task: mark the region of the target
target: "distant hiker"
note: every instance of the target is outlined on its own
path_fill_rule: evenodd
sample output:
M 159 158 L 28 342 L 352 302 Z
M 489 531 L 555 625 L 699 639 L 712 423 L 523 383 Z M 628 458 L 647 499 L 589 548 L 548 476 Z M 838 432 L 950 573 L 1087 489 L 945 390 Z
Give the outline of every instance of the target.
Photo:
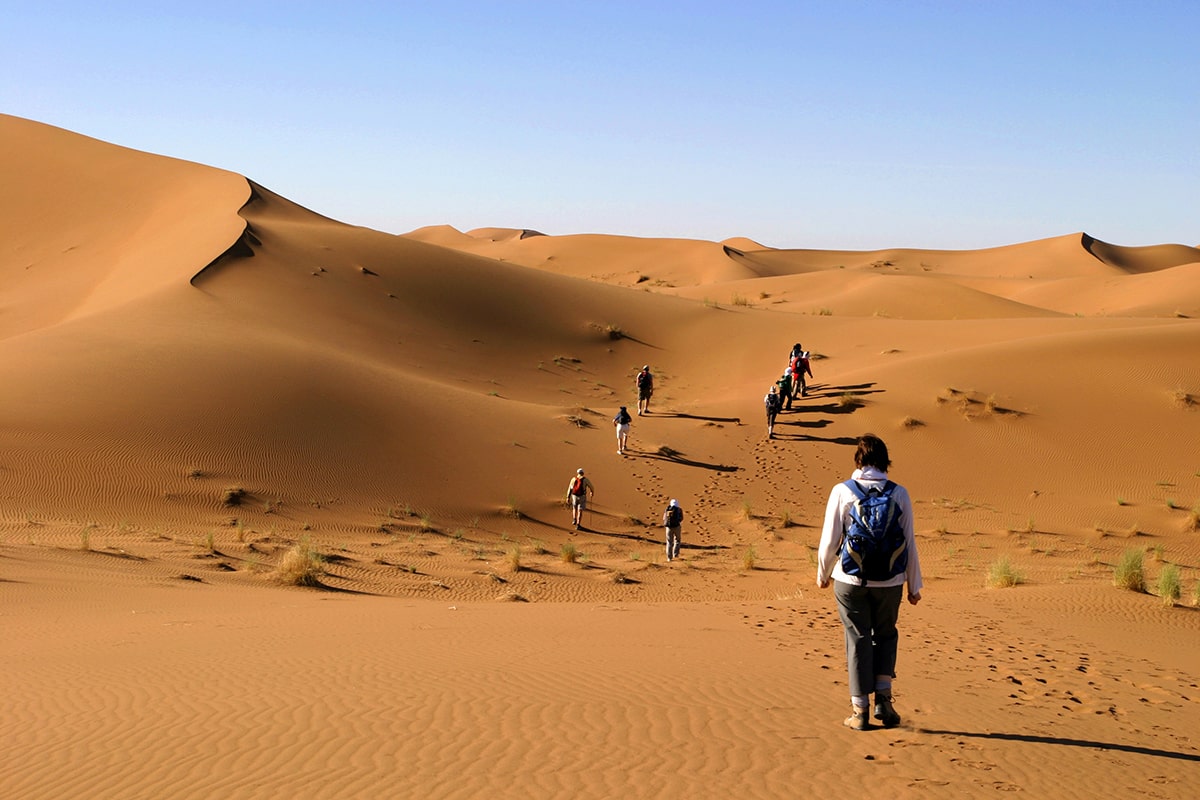
M 579 468 L 568 485 L 567 498 L 572 510 L 574 530 L 580 530 L 582 525 L 582 516 L 585 509 L 589 495 L 594 497 L 595 490 L 593 484 L 584 474 L 583 468 Z
M 681 543 L 681 525 L 683 518 L 683 513 L 677 499 L 672 499 L 663 515 L 663 523 L 666 533 L 666 555 L 669 562 L 678 557 Z
M 776 385 L 779 387 L 779 393 L 782 399 L 784 407 L 788 410 L 791 410 L 793 397 L 793 371 L 791 367 L 788 367 L 782 377 L 778 380 Z
M 809 351 L 805 351 L 800 343 L 795 343 L 790 359 L 790 365 L 793 375 L 793 395 L 807 396 L 807 384 L 805 376 L 814 377 L 811 368 Z
M 899 634 L 896 625 L 905 585 L 910 605 L 920 602 L 923 582 L 915 543 L 912 501 L 906 489 L 888 479 L 889 457 L 885 442 L 870 433 L 859 437 L 854 459 L 856 468 L 850 480 L 835 485 L 828 500 L 818 552 L 816 583 L 819 588 L 827 588 L 831 580 L 844 632 L 853 713 L 843 723 L 855 731 L 871 728 L 868 714 L 870 694 L 875 694 L 874 718 L 890 729 L 901 723 L 892 701 L 892 684 L 895 674 Z
M 653 393 L 653 378 L 648 365 L 645 365 L 636 377 L 636 385 L 638 393 L 638 415 L 648 414 L 650 400 Z
M 772 385 L 764 399 L 768 429 L 768 438 L 773 438 L 773 428 L 776 417 L 781 409 L 782 401 L 781 397 L 778 393 L 778 389 L 777 385 Z
M 626 406 L 621 406 L 617 414 L 613 419 L 616 433 L 618 448 L 617 453 L 623 455 L 627 447 L 628 436 L 632 419 L 628 413 Z

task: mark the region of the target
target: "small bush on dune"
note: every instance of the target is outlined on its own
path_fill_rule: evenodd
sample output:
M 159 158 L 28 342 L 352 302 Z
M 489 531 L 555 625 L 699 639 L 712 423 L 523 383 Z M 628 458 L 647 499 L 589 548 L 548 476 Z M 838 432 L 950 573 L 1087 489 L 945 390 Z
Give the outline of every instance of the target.
M 1127 549 L 1114 569 L 1114 584 L 1119 588 L 1136 592 L 1145 592 L 1146 588 L 1143 565 L 1143 554 L 1141 550 L 1135 549 Z
M 1013 567 L 1007 557 L 1002 557 L 993 564 L 989 571 L 987 583 L 990 588 L 1007 588 L 1017 586 L 1024 582 L 1024 576 Z
M 755 569 L 757 562 L 757 557 L 756 552 L 753 546 L 746 548 L 742 556 L 742 566 L 744 570 L 751 571 Z
M 1173 607 L 1179 602 L 1182 595 L 1182 586 L 1178 567 L 1172 563 L 1164 566 L 1159 575 L 1157 584 L 1158 594 L 1164 604 L 1169 607 Z
M 849 409 L 857 408 L 862 405 L 862 402 L 853 392 L 847 391 L 840 396 L 837 402 L 838 408 Z
M 320 578 L 325 574 L 323 558 L 313 549 L 308 541 L 304 540 L 296 544 L 286 552 L 272 574 L 274 580 L 285 585 L 304 586 L 321 586 Z
M 577 563 L 579 555 L 576 546 L 570 542 L 562 544 L 561 553 L 561 560 L 565 563 Z
M 507 551 L 507 561 L 510 571 L 515 573 L 521 571 L 521 550 L 520 546 L 514 546 Z
M 1200 532 L 1200 505 L 1197 505 L 1189 511 L 1184 521 L 1183 526 L 1185 532 Z

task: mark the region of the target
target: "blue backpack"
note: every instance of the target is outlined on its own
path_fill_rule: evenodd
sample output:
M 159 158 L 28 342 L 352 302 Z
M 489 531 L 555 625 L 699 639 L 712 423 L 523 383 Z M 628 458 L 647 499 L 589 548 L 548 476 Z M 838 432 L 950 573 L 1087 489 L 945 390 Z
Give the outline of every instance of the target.
M 907 565 L 907 546 L 901 509 L 893 496 L 896 484 L 889 480 L 881 487 L 867 489 L 853 479 L 844 483 L 855 496 L 855 502 L 849 509 L 849 516 L 845 527 L 841 552 L 841 567 L 846 574 L 860 578 L 863 585 L 887 580 L 905 572 Z

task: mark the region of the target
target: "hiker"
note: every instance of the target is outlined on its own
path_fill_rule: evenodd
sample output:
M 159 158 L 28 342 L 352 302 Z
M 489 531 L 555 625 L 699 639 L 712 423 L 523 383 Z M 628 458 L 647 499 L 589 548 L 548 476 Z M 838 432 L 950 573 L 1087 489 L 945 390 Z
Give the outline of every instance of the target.
M 791 410 L 793 395 L 793 371 L 791 367 L 788 367 L 782 377 L 778 380 L 776 384 L 779 388 L 779 393 L 787 410 Z
M 764 403 L 766 412 L 768 429 L 768 439 L 773 438 L 773 428 L 776 417 L 781 409 L 782 401 L 778 391 L 778 386 L 773 383 L 764 399 Z
M 683 513 L 677 499 L 671 499 L 663 515 L 663 523 L 666 533 L 666 560 L 671 561 L 679 555 L 681 540 L 681 525 L 683 517 Z
M 595 489 L 589 478 L 585 477 L 583 468 L 578 468 L 575 475 L 568 484 L 567 496 L 572 512 L 574 529 L 577 531 L 581 529 L 583 512 L 586 508 L 587 500 L 589 495 L 594 497 Z
M 628 436 L 632 419 L 628 413 L 626 406 L 621 406 L 613 420 L 616 431 L 617 442 L 618 446 L 617 453 L 623 455 L 627 448 Z
M 843 723 L 851 729 L 861 731 L 872 727 L 868 715 L 870 694 L 875 696 L 874 718 L 887 728 L 897 727 L 901 720 L 893 705 L 892 684 L 895 674 L 899 636 L 896 625 L 906 583 L 908 603 L 915 605 L 921 600 L 922 578 L 915 542 L 912 501 L 906 489 L 888 479 L 890 460 L 885 442 L 871 433 L 859 437 L 854 458 L 856 468 L 850 479 L 833 487 L 828 500 L 818 552 L 816 583 L 819 588 L 827 588 L 832 580 L 840 618 L 843 624 L 852 708 L 852 713 Z
M 653 378 L 648 365 L 645 365 L 636 377 L 636 385 L 638 393 L 638 415 L 648 414 L 650 400 L 653 393 Z
M 813 377 L 810 361 L 810 352 L 803 350 L 801 343 L 796 343 L 793 348 L 790 360 L 793 382 L 793 397 L 798 392 L 801 397 L 807 396 L 807 382 L 804 376 Z

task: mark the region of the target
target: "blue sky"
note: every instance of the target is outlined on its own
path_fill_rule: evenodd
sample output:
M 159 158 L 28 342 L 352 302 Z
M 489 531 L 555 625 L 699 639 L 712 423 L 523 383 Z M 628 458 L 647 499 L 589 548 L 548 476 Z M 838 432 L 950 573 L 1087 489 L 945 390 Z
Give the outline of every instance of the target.
M 551 234 L 600 233 L 717 240 L 745 235 L 770 246 L 834 249 L 991 247 L 1081 231 L 1118 245 L 1200 242 L 1200 2 L 990 2 L 623 2 L 284 2 L 44 2 L 6 9 L 0 29 L 0 110 L 134 148 L 236 171 L 326 216 L 399 234 L 426 225 L 529 227 Z

